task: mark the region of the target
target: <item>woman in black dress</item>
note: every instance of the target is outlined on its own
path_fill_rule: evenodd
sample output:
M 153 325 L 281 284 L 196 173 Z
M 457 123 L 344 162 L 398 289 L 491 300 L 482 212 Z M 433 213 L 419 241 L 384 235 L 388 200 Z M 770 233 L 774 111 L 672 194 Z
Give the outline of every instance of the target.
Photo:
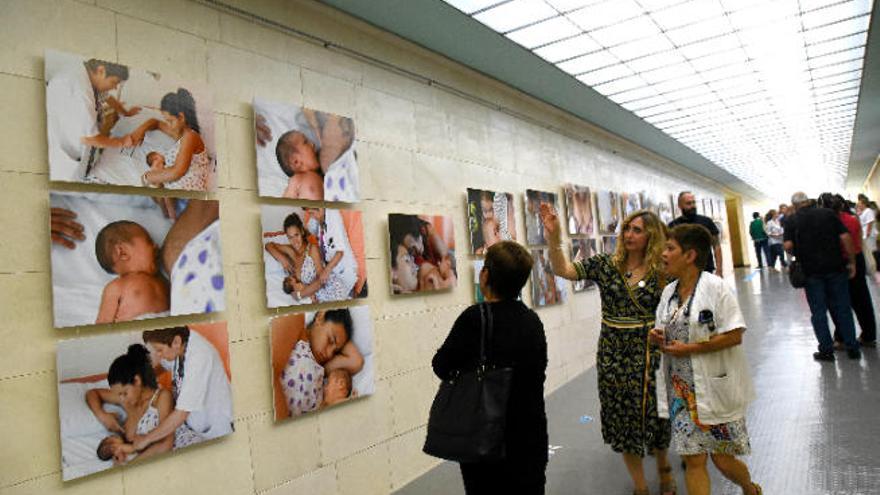
M 517 299 L 531 271 L 533 260 L 527 250 L 516 242 L 502 241 L 489 248 L 479 277 L 481 290 L 494 319 L 493 338 L 489 348 L 492 364 L 501 367 L 513 367 L 513 374 L 507 412 L 505 460 L 497 463 L 464 463 L 460 465 L 466 491 L 469 495 L 506 493 L 527 494 L 543 494 L 548 453 L 547 423 L 544 405 L 544 385 L 547 362 L 547 348 L 543 325 L 536 313 Z M 432 363 L 435 374 L 442 379 L 449 379 L 453 372 L 477 369 L 480 352 L 481 319 L 479 306 L 475 305 L 468 308 L 459 316 L 446 340 L 434 356 Z
M 597 352 L 597 368 L 601 426 L 604 442 L 621 455 L 635 486 L 634 495 L 649 494 L 641 459 L 647 454 L 656 455 L 661 495 L 675 494 L 676 486 L 667 457 L 671 434 L 669 421 L 658 416 L 655 394 L 655 374 L 660 362 L 659 348 L 649 342 L 648 333 L 654 326 L 655 312 L 666 281 L 663 273 L 661 256 L 666 240 L 666 227 L 655 213 L 645 210 L 634 211 L 623 222 L 615 254 L 601 254 L 573 263 L 568 262 L 561 248 L 560 223 L 555 211 L 547 205 L 542 205 L 542 215 L 549 247 L 549 256 L 555 274 L 571 280 L 593 280 L 600 289 L 602 308 L 602 323 Z

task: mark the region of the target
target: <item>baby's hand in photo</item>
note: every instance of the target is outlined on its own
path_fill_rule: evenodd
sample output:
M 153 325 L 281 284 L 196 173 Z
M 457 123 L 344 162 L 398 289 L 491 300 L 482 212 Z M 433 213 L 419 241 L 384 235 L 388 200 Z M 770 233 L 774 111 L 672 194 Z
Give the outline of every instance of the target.
M 559 220 L 556 211 L 550 204 L 542 202 L 539 207 L 539 212 L 543 226 L 544 224 L 545 235 L 551 242 L 556 243 L 560 242 L 560 235 Z
M 119 424 L 117 416 L 113 414 L 106 412 L 101 413 L 103 414 L 98 415 L 98 419 L 104 427 L 111 432 L 116 433 L 123 433 L 124 431 L 120 424 Z
M 126 111 L 125 114 L 127 117 L 131 117 L 137 115 L 143 109 L 139 106 L 133 106 Z

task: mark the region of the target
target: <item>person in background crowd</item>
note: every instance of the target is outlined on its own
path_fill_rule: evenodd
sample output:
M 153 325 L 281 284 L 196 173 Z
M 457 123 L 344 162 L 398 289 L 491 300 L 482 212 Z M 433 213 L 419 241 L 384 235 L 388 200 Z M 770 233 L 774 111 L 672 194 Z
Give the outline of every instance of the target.
M 670 228 L 683 224 L 698 224 L 707 228 L 712 236 L 713 242 L 712 254 L 706 264 L 705 271 L 712 273 L 723 278 L 723 261 L 719 237 L 720 231 L 713 221 L 708 217 L 697 214 L 696 200 L 694 194 L 689 191 L 682 191 L 678 197 L 678 205 L 682 215 L 668 224 Z
M 866 270 L 877 283 L 880 278 L 877 273 L 877 262 L 873 254 L 877 247 L 876 242 L 877 237 L 875 224 L 876 214 L 876 209 L 871 207 L 872 202 L 865 194 L 859 194 L 856 209 L 856 213 L 860 219 L 862 234 L 862 248 L 864 252 L 872 253 L 872 255 L 866 258 Z
M 829 328 L 826 312 L 830 311 L 837 322 L 839 331 L 847 348 L 848 358 L 858 359 L 862 356 L 855 335 L 853 317 L 850 308 L 848 279 L 856 276 L 855 252 L 851 235 L 839 218 L 832 210 L 815 207 L 813 202 L 802 192 L 796 192 L 791 199 L 796 212 L 785 220 L 784 248 L 794 254 L 807 277 L 805 291 L 811 314 L 811 322 L 819 344 L 818 351 L 813 354 L 814 359 L 821 361 L 834 361 L 833 341 Z M 846 248 L 842 252 L 841 243 Z
M 753 241 L 759 269 L 763 268 L 764 264 L 762 258 L 762 254 L 767 261 L 769 266 L 769 250 L 768 237 L 759 212 L 753 212 L 753 218 L 749 228 L 750 235 Z
M 842 196 L 824 192 L 819 198 L 819 206 L 833 210 L 844 224 L 852 237 L 855 253 L 856 273 L 855 277 L 849 279 L 850 305 L 859 323 L 861 334 L 858 340 L 862 346 L 876 347 L 876 320 L 871 297 L 867 284 L 866 278 L 865 257 L 862 247 L 860 225 L 859 219 L 850 212 Z M 832 319 L 835 323 L 834 340 L 835 349 L 844 349 L 844 341 L 838 328 L 838 324 L 832 313 Z
M 781 223 L 779 213 L 775 210 L 771 209 L 767 214 L 765 218 L 766 224 L 766 230 L 768 237 L 768 241 L 770 256 L 768 262 L 770 268 L 775 269 L 776 260 L 779 259 L 782 269 L 787 268 L 787 263 L 784 256 L 783 241 L 784 230 Z

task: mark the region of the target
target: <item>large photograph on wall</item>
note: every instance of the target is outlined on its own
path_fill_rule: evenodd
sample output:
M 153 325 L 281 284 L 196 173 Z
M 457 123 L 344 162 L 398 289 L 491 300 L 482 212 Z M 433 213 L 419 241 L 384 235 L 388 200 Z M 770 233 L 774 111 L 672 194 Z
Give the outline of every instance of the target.
M 399 294 L 450 289 L 455 288 L 457 281 L 457 269 L 456 265 L 454 231 L 451 217 L 438 215 L 389 214 L 388 219 L 390 254 L 390 277 L 392 293 Z
M 216 154 L 211 95 L 197 83 L 173 81 L 160 74 L 116 63 L 50 50 L 45 52 L 46 105 L 50 180 L 150 187 L 181 190 L 212 191 L 216 189 Z
M 516 241 L 515 209 L 513 195 L 509 193 L 473 189 L 467 188 L 467 197 L 468 229 L 470 236 L 472 254 L 483 255 L 490 246 L 502 240 L 511 240 Z
M 597 244 L 595 239 L 572 239 L 570 257 L 573 262 L 583 262 L 597 254 Z M 590 280 L 577 280 L 572 282 L 573 292 L 582 292 L 595 287 L 595 283 Z
M 276 421 L 298 416 L 358 398 L 372 395 L 375 390 L 375 371 L 373 353 L 373 331 L 368 306 L 353 307 L 287 315 L 274 318 L 271 322 L 271 343 L 272 383 L 274 395 L 274 416 Z
M 530 278 L 532 305 L 536 308 L 564 303 L 567 297 L 566 280 L 561 277 L 555 276 L 552 270 L 547 249 L 532 249 L 531 253 L 534 261 Z
M 233 432 L 233 411 L 227 327 L 225 321 L 127 333 L 118 333 L 59 342 L 57 349 L 58 409 L 60 426 L 62 478 L 66 481 L 224 436 Z M 185 420 L 164 437 L 156 436 L 175 419 L 170 415 L 175 411 L 187 412 Z
M 580 235 L 592 235 L 594 228 L 591 193 L 589 187 L 570 184 L 566 184 L 563 189 L 565 198 L 568 233 L 573 236 Z
M 621 220 L 619 194 L 609 191 L 597 191 L 596 196 L 597 211 L 599 226 L 599 233 L 603 235 L 608 235 L 616 233 Z
M 627 218 L 630 214 L 643 208 L 642 196 L 638 193 L 621 193 L 621 201 L 623 208 L 623 218 Z
M 533 190 L 526 190 L 525 206 L 525 215 L 526 237 L 528 245 L 546 245 L 546 240 L 544 234 L 544 225 L 540 215 L 540 205 L 545 204 L 550 205 L 554 211 L 559 211 L 557 195 L 553 193 Z
M 602 244 L 601 248 L 603 254 L 614 255 L 617 249 L 618 236 L 604 236 L 601 238 Z
M 292 104 L 254 98 L 253 103 L 255 118 L 255 137 L 259 196 L 338 202 L 358 202 L 361 198 L 358 163 L 355 148 L 355 127 L 352 119 Z
M 267 304 L 269 308 L 305 304 L 331 302 L 366 297 L 368 293 L 365 250 L 362 216 L 360 211 L 310 207 L 272 206 L 264 205 L 261 209 L 264 270 Z
M 224 277 L 222 266 L 218 201 L 118 194 L 50 192 L 52 249 L 51 251 L 53 311 L 55 328 L 221 311 L 225 309 Z M 81 239 L 61 239 L 63 229 L 75 223 L 81 231 Z

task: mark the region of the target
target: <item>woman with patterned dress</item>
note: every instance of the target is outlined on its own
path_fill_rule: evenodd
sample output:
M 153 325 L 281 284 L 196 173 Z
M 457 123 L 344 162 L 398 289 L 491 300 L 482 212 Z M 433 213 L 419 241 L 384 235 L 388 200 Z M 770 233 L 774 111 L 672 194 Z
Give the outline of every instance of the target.
M 655 311 L 666 280 L 660 268 L 662 250 L 665 243 L 666 227 L 653 212 L 642 210 L 634 212 L 625 219 L 622 226 L 622 239 L 613 255 L 603 254 L 573 263 L 567 261 L 561 247 L 559 218 L 550 205 L 542 205 L 541 212 L 549 245 L 549 256 L 555 274 L 570 280 L 593 280 L 599 288 L 602 304 L 602 324 L 597 353 L 597 363 L 601 426 L 604 442 L 621 454 L 635 486 L 634 495 L 649 494 L 641 460 L 647 454 L 656 456 L 662 494 L 676 493 L 675 483 L 667 457 L 670 435 L 669 421 L 658 417 L 655 395 L 655 373 L 659 365 L 660 356 L 658 348 L 649 343 L 648 333 L 654 326 Z
M 703 227 L 696 225 L 680 225 L 671 230 L 662 256 L 668 276 L 678 278 L 665 288 L 656 312 L 657 327 L 651 331 L 651 339 L 660 346 L 663 356 L 660 369 L 657 373 L 657 403 L 660 416 L 670 418 L 676 451 L 683 458 L 687 468 L 685 476 L 689 495 L 709 495 L 711 490 L 706 461 L 709 456 L 724 476 L 741 487 L 744 495 L 761 495 L 761 487 L 752 482 L 748 467 L 734 456 L 750 454 L 750 446 L 745 420 L 745 410 L 755 395 L 741 342 L 746 326 L 734 295 L 720 277 L 703 271 L 712 243 L 711 233 Z

